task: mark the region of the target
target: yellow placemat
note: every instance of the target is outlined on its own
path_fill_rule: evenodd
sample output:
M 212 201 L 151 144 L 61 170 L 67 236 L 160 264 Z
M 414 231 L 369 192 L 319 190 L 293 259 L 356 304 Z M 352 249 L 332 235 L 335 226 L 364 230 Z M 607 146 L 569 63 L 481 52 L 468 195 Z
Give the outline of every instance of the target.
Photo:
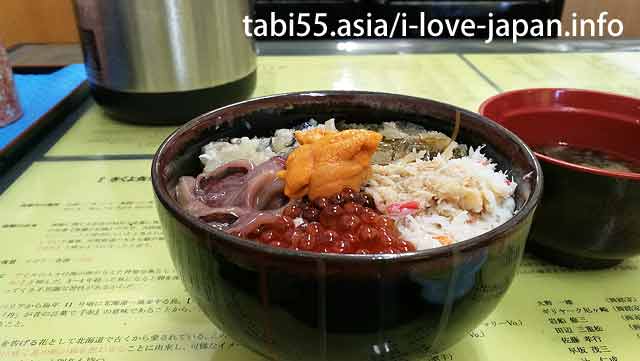
M 497 93 L 491 86 L 459 57 L 455 55 L 374 55 L 370 56 L 290 56 L 282 57 L 270 56 L 258 57 L 258 82 L 253 97 L 296 91 L 321 90 L 365 90 L 398 93 L 430 98 L 454 104 L 472 110 L 476 109 L 484 99 Z M 61 140 L 49 151 L 48 156 L 120 155 L 125 154 L 153 154 L 164 138 L 173 131 L 176 127 L 150 127 L 130 125 L 113 120 L 103 113 L 97 105 L 93 103 Z
M 102 109 L 91 100 L 87 100 L 91 103 L 77 121 L 55 145 L 48 151 L 47 156 L 93 156 L 97 155 L 154 154 L 163 140 L 175 130 L 176 126 L 146 126 L 130 124 L 114 120 L 104 113 Z
M 569 53 L 549 54 L 469 54 L 464 56 L 498 86 L 504 90 L 539 87 L 570 87 L 613 92 L 625 95 L 640 97 L 640 53 Z
M 396 93 L 430 98 L 473 110 L 487 97 L 497 92 L 457 55 L 447 54 L 433 54 L 425 55 L 407 54 L 406 55 L 322 56 L 259 57 L 258 82 L 255 96 L 293 91 L 318 90 L 364 90 Z
M 220 333 L 191 302 L 171 264 L 152 200 L 148 160 L 117 161 L 37 162 L 0 199 L 0 295 L 0 361 L 90 360 L 119 361 L 167 361 L 172 360 L 223 361 L 262 360 Z M 636 360 L 640 352 L 640 291 L 637 286 L 640 279 L 640 259 L 631 260 L 614 269 L 605 271 L 573 272 L 527 257 L 514 283 L 493 314 L 458 345 L 429 360 L 466 361 L 566 361 Z

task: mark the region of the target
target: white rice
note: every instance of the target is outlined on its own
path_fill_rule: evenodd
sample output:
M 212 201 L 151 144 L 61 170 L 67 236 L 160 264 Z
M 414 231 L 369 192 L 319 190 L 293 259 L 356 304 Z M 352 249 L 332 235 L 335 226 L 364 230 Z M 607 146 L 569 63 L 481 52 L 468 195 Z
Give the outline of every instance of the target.
M 240 159 L 244 159 L 252 161 L 256 164 L 263 162 L 276 155 L 270 147 L 268 141 L 266 145 L 263 139 L 243 137 L 233 139 L 229 142 L 212 142 L 204 146 L 202 150 L 204 152 L 199 157 L 200 161 L 205 165 L 204 171 L 209 172 L 230 161 Z
M 210 142 L 202 148 L 202 154 L 198 157 L 204 166 L 204 171 L 209 172 L 226 163 L 234 160 L 243 159 L 249 160 L 257 164 L 261 163 L 277 155 L 287 154 L 298 145 L 294 138 L 294 129 L 277 129 L 273 137 L 267 138 L 250 138 L 246 137 L 238 138 L 234 138 L 229 141 Z M 334 118 L 324 123 L 318 124 L 315 120 L 311 119 L 304 128 L 300 129 L 302 131 L 316 128 L 336 130 Z
M 481 153 L 481 149 L 471 150 L 468 156 L 455 159 L 448 159 L 441 155 L 431 160 L 422 160 L 419 152 L 386 166 L 374 165 L 372 175 L 365 190 L 372 195 L 379 210 L 393 216 L 402 235 L 419 249 L 427 249 L 441 246 L 442 242 L 438 238 L 447 240 L 454 243 L 482 234 L 500 225 L 513 216 L 515 209 L 513 194 L 517 186 L 505 173 L 495 170 L 496 166 Z M 398 206 L 406 202 L 417 202 L 417 208 L 398 213 Z

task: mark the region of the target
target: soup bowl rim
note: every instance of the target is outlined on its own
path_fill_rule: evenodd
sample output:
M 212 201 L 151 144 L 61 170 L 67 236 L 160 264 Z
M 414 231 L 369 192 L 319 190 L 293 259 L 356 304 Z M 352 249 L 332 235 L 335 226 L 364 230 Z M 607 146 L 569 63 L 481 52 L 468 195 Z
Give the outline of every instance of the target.
M 519 95 L 529 93 L 554 92 L 572 93 L 608 97 L 614 99 L 637 102 L 640 109 L 640 99 L 633 97 L 608 92 L 574 88 L 546 88 L 533 88 L 519 89 L 503 92 L 495 95 L 485 100 L 480 106 L 478 111 L 483 117 L 488 117 L 487 112 L 489 107 L 493 104 L 511 96 Z M 586 173 L 600 176 L 638 181 L 640 181 L 640 173 L 607 170 L 594 167 L 585 166 L 569 162 L 543 154 L 537 151 L 533 150 L 535 155 L 542 161 L 567 169 L 582 173 Z M 501 124 L 501 122 L 495 121 Z

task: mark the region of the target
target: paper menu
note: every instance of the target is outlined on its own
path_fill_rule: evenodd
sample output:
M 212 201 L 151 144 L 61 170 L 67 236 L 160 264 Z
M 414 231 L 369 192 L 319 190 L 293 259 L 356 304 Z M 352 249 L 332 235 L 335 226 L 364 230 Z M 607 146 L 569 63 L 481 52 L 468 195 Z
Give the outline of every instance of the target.
M 146 126 L 124 123 L 111 118 L 103 112 L 101 108 L 89 99 L 89 103 L 85 108 L 84 112 L 73 126 L 66 133 L 49 151 L 46 155 L 59 157 L 97 155 L 124 155 L 128 154 L 147 155 L 153 155 L 164 139 L 175 130 L 177 126 Z
M 171 264 L 157 219 L 149 178 L 149 160 L 132 161 L 36 162 L 0 199 L 3 216 L 0 222 L 0 318 L 0 361 L 23 360 L 45 361 L 55 360 L 174 360 L 178 358 L 193 360 L 259 360 L 255 355 L 239 347 L 212 327 L 196 307 L 191 304 Z
M 262 56 L 258 58 L 258 78 L 254 97 L 297 91 L 322 90 L 363 90 L 392 92 L 430 98 L 451 103 L 474 111 L 484 99 L 497 92 L 457 55 L 431 55 L 382 55 L 360 56 Z M 107 116 L 96 104 L 91 104 L 77 122 L 57 144 L 49 151 L 48 156 L 122 155 L 131 154 L 154 154 L 160 144 L 176 127 L 149 127 L 133 125 L 116 121 Z
M 635 286 L 640 278 L 640 260 L 636 258 L 628 261 L 613 269 L 600 271 L 577 271 L 551 265 L 527 254 L 514 282 L 494 313 L 463 342 L 450 351 L 455 355 L 466 355 L 469 349 L 474 356 L 463 360 L 557 360 L 602 361 L 636 360 L 640 352 L 639 324 L 640 290 Z
M 113 361 L 215 360 L 234 361 L 262 359 L 218 332 L 190 300 L 171 265 L 152 200 L 152 191 L 149 179 L 150 160 L 85 161 L 38 161 L 0 197 L 0 295 L 0 361 L 96 360 Z M 493 314 L 456 347 L 423 361 L 543 360 L 608 361 L 636 360 L 640 350 L 640 258 L 630 260 L 611 270 L 576 272 L 554 266 L 527 256 L 514 283 Z
M 465 54 L 464 57 L 472 63 L 481 72 L 503 90 L 508 90 L 537 87 L 564 87 L 596 90 L 613 92 L 625 95 L 640 97 L 640 53 L 544 53 L 522 54 Z

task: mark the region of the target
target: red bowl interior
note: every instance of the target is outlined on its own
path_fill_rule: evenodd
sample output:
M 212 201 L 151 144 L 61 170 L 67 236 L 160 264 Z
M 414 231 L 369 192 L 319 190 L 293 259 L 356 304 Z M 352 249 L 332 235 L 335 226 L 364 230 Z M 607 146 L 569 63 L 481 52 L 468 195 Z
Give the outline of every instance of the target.
M 563 143 L 578 147 L 603 151 L 627 160 L 640 164 L 640 99 L 593 91 L 569 89 L 524 89 L 500 94 L 485 101 L 480 108 L 481 114 L 501 124 L 515 133 L 531 147 Z M 610 171 L 577 165 L 536 153 L 541 160 L 579 171 L 609 176 L 640 180 L 640 174 L 636 173 Z

